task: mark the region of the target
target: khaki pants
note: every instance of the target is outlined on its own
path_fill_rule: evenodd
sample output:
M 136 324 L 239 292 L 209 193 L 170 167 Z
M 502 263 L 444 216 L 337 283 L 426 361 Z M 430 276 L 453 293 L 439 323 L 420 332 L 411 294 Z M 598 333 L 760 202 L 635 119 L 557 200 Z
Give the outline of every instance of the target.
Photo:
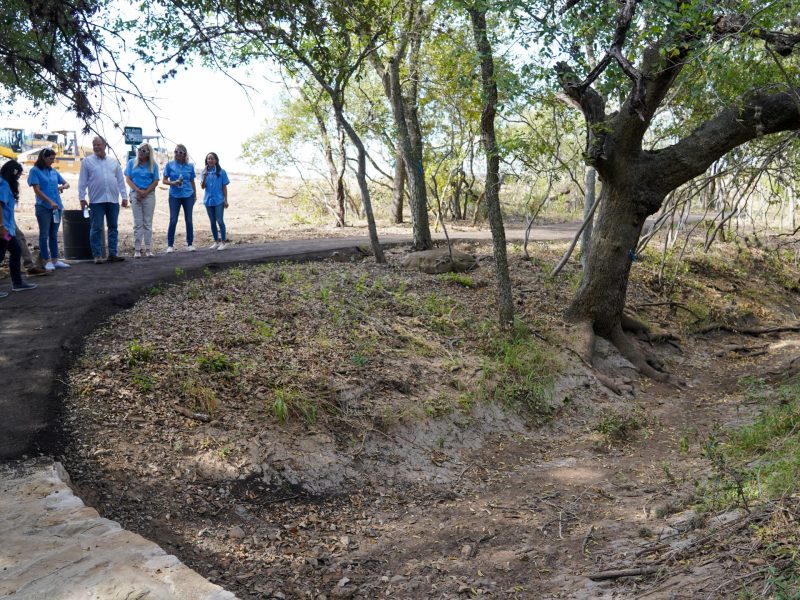
M 16 237 L 21 250 L 22 267 L 27 270 L 36 266 L 43 268 L 43 263 L 40 252 L 37 253 L 37 256 L 35 264 L 25 237 L 19 226 L 16 229 Z
M 134 227 L 134 249 L 138 251 L 152 249 L 152 225 L 156 199 L 154 190 L 143 199 L 139 200 L 134 192 L 130 194 L 130 199 L 133 217 Z

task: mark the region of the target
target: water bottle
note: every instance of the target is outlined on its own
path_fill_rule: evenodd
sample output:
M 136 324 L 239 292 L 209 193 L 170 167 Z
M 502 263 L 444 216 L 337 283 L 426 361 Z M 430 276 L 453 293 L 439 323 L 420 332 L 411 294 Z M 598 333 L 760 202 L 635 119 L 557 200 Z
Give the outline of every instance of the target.
M 53 210 L 53 222 L 57 224 L 60 222 L 60 211 L 58 208 L 54 209 Z
M 88 205 L 84 207 L 83 212 L 83 217 L 87 219 L 90 217 L 89 209 Z

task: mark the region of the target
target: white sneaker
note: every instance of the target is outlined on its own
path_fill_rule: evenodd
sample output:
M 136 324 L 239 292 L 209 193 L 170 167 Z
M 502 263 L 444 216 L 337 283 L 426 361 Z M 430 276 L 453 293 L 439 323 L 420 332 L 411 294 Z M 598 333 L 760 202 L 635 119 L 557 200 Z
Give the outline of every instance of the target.
M 170 253 L 174 252 L 174 247 L 172 246 L 168 246 L 166 250 L 166 253 Z
M 148 248 L 147 250 L 146 248 L 146 253 L 145 253 L 147 257 L 153 257 L 155 256 L 152 250 Z
M 218 248 L 219 244 L 219 243 L 215 241 L 209 248 L 210 250 L 214 250 Z
M 189 245 L 188 247 L 187 245 L 187 251 L 190 252 L 194 252 L 196 250 L 194 246 L 193 245 Z
M 141 258 L 141 253 L 139 250 L 135 250 L 133 256 L 135 258 Z
M 68 264 L 61 260 L 57 260 L 54 264 L 55 269 L 64 269 L 71 268 L 71 265 Z
M 224 242 L 220 242 L 218 245 L 217 250 L 220 251 L 225 249 L 226 247 L 226 243 Z
M 54 271 L 56 267 L 55 266 L 52 262 L 47 262 L 44 267 L 46 271 Z

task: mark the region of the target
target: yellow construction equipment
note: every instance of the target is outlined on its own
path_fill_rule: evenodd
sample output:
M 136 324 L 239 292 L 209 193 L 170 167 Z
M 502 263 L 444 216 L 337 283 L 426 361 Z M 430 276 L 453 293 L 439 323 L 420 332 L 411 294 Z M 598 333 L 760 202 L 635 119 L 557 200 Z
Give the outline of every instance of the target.
M 60 172 L 79 173 L 81 160 L 92 152 L 91 149 L 78 146 L 76 130 L 55 130 L 48 132 L 34 132 L 30 139 L 30 149 L 20 153 L 17 160 L 28 168 L 34 165 L 41 149 L 47 147 L 52 149 L 57 153 L 52 167 Z
M 16 159 L 23 152 L 32 148 L 30 141 L 31 134 L 22 128 L 4 127 L 0 129 L 0 159 Z

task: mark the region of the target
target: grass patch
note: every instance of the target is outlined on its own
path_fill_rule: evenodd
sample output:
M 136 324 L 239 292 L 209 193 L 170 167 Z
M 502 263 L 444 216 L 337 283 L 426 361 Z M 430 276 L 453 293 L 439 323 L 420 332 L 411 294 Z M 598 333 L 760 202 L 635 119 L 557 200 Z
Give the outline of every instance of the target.
M 223 372 L 229 372 L 235 374 L 238 370 L 238 364 L 226 354 L 215 350 L 209 346 L 205 348 L 201 354 L 197 358 L 197 363 L 198 367 L 201 371 L 218 373 Z
M 632 441 L 637 436 L 638 432 L 646 427 L 647 421 L 642 410 L 638 408 L 634 408 L 631 412 L 627 413 L 611 412 L 604 414 L 593 428 L 593 431 L 601 434 L 609 445 L 614 445 Z
M 478 393 L 481 397 L 493 400 L 510 409 L 533 418 L 537 422 L 549 420 L 553 413 L 552 401 L 554 394 L 555 376 L 559 370 L 559 366 L 553 356 L 553 352 L 533 336 L 524 324 L 517 322 L 511 331 L 498 330 L 493 324 L 487 328 L 489 339 L 484 348 L 484 365 Z
M 136 366 L 148 362 L 153 358 L 154 350 L 153 346 L 151 344 L 142 342 L 138 339 L 134 339 L 129 343 L 127 351 L 127 362 L 129 366 Z
M 746 378 L 739 383 L 747 399 L 763 403 L 765 408 L 761 415 L 752 423 L 729 433 L 724 441 L 713 435 L 705 443 L 705 455 L 711 461 L 714 473 L 709 482 L 705 491 L 703 503 L 707 508 L 719 510 L 734 506 L 748 506 L 754 502 L 768 501 L 796 494 L 800 489 L 800 404 L 800 382 L 797 378 L 776 386 L 769 386 L 760 379 Z

